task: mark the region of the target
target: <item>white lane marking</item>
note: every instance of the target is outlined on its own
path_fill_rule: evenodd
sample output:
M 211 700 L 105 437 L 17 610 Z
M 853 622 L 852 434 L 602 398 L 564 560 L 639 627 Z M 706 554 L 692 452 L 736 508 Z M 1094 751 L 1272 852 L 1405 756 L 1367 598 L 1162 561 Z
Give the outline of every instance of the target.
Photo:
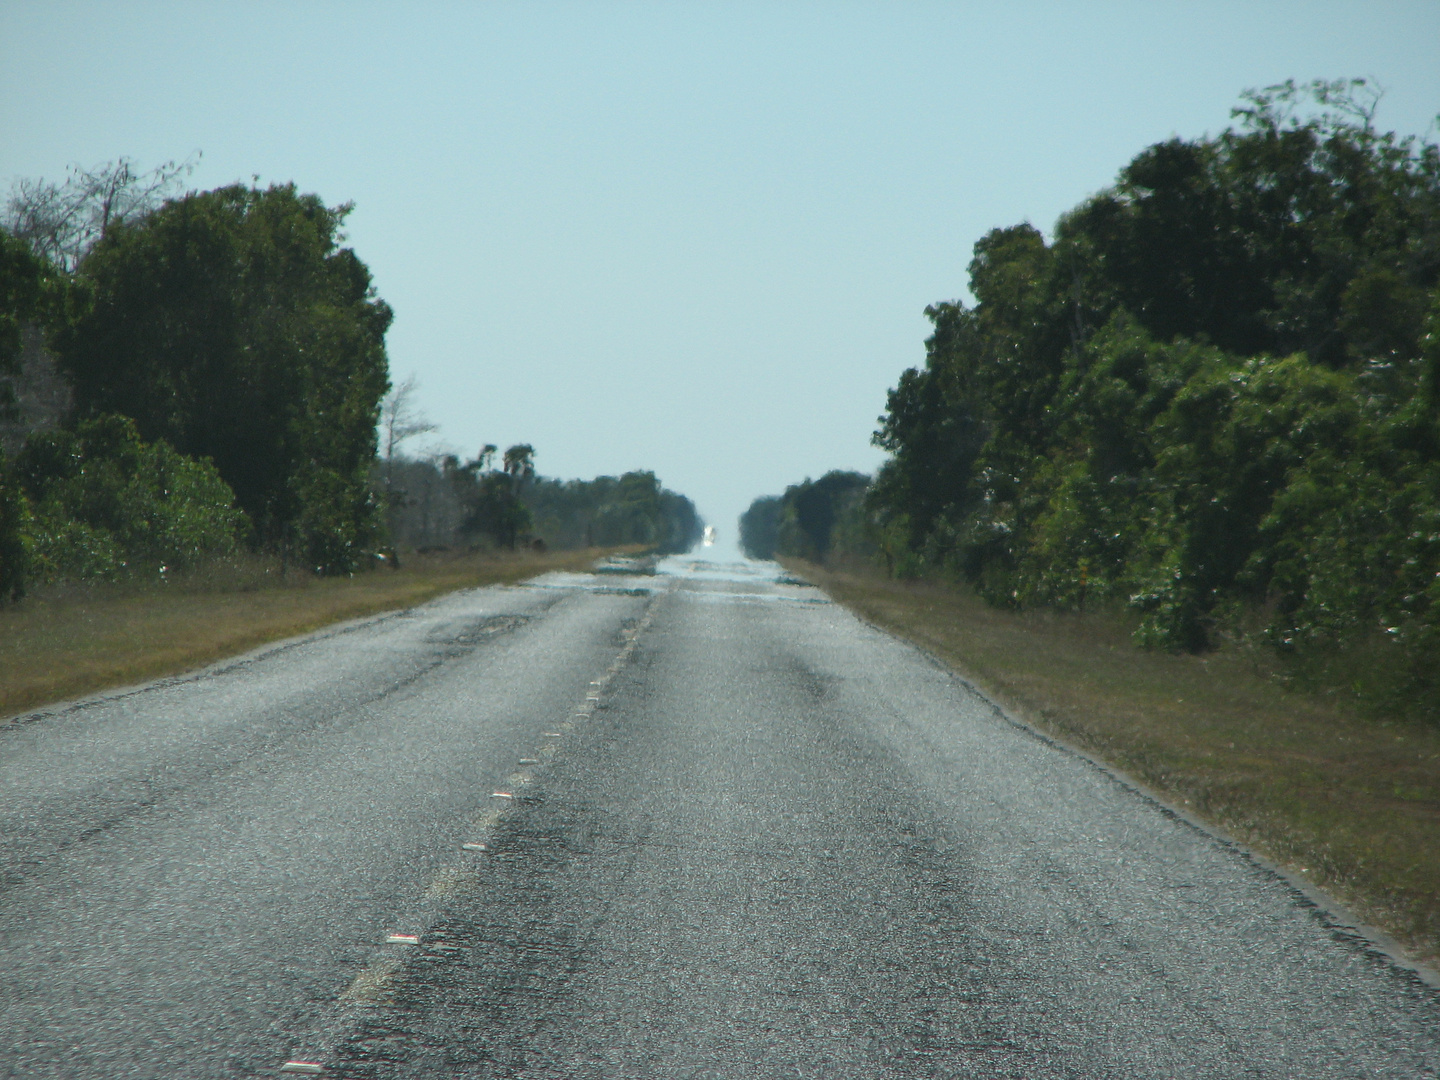
M 341 994 L 340 1001 L 347 1006 L 366 1006 L 383 1001 L 393 977 L 402 970 L 401 960 L 392 955 L 375 957 Z M 471 884 L 476 880 L 473 872 L 463 874 L 452 868 L 436 875 L 425 895 L 429 898 L 441 898 Z M 575 729 L 575 721 L 589 719 L 599 697 L 593 690 L 571 719 L 558 724 L 558 730 L 543 732 L 545 739 L 559 739 Z M 617 664 L 627 660 L 635 650 L 638 637 L 653 621 L 648 612 L 633 629 L 625 631 L 629 639 L 616 658 Z M 498 807 L 477 815 L 472 824 L 473 829 L 483 835 L 500 823 L 507 811 Z M 316 1075 L 325 1072 L 320 1063 L 296 1060 L 285 1063 L 279 1071 Z M 418 945 L 418 935 L 388 935 L 386 943 Z M 487 851 L 487 845 L 479 842 L 467 842 L 460 846 L 466 851 Z M 443 952 L 460 951 L 461 947 L 442 942 L 428 947 Z M 515 797 L 511 792 L 498 791 L 491 794 L 492 799 L 513 801 Z M 511 783 L 528 784 L 529 776 L 511 776 Z M 611 676 L 591 681 L 592 686 L 605 686 Z M 549 742 L 541 752 L 553 753 L 556 745 Z

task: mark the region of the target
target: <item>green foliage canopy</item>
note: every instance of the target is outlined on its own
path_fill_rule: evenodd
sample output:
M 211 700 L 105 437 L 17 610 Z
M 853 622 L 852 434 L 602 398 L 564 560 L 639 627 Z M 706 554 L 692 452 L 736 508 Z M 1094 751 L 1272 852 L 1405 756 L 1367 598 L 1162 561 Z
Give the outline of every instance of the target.
M 969 273 L 976 304 L 940 303 L 926 309 L 933 326 L 924 367 L 905 372 L 890 395 L 874 441 L 890 453 L 866 500 L 878 544 L 897 572 L 939 567 L 965 576 L 995 603 L 1075 607 L 1116 596 L 1141 610 L 1140 641 L 1168 648 L 1205 649 L 1253 610 L 1264 610 L 1269 638 L 1282 650 L 1324 649 L 1380 635 L 1417 699 L 1440 700 L 1440 165 L 1437 147 L 1375 131 L 1366 86 L 1357 81 L 1280 86 L 1246 96 L 1233 128 L 1216 137 L 1149 146 L 1121 171 L 1116 185 L 1062 217 L 1050 242 L 1029 224 L 994 230 L 977 242 Z
M 870 546 L 864 502 L 872 478 L 856 472 L 833 470 L 817 480 L 809 479 L 787 488 L 783 495 L 757 498 L 741 517 L 739 524 L 742 550 L 751 558 L 769 559 L 781 554 L 822 562 L 832 554 L 869 554 Z
M 33 434 L 14 461 L 13 474 L 26 500 L 30 569 L 41 579 L 91 580 L 113 578 L 125 571 L 163 574 L 205 558 L 233 554 L 246 528 L 244 514 L 233 506 L 234 496 L 211 463 L 187 458 L 162 441 L 144 443 L 130 419 L 109 413 L 80 423 L 73 431 L 60 429 Z
M 0 377 L 12 375 L 21 350 L 23 326 L 41 315 L 43 297 L 49 274 L 43 262 L 33 255 L 25 243 L 0 230 Z M 6 399 L 0 401 L 0 407 L 8 407 L 12 402 L 10 384 L 3 382 Z
M 561 548 L 602 545 L 645 544 L 662 554 L 682 553 L 693 548 L 701 538 L 704 525 L 691 499 L 664 488 L 652 471 L 633 471 L 618 477 L 603 476 L 590 480 L 563 481 L 541 478 L 527 488 L 524 498 L 533 516 L 535 530 L 550 547 Z
M 367 267 L 343 244 L 340 229 L 349 206 L 330 207 L 288 185 L 259 190 L 238 185 L 172 200 L 143 220 L 111 227 L 79 266 L 66 320 L 52 337 L 62 366 L 73 383 L 79 416 L 117 412 L 133 418 L 142 439 L 165 441 L 186 456 L 211 459 L 265 542 L 298 549 L 307 563 L 324 572 L 352 571 L 377 532 L 376 508 L 368 486 L 379 404 L 388 386 L 384 336 L 393 315 L 375 294 Z
M 47 269 L 26 244 L 0 229 L 0 411 L 11 412 L 15 407 L 15 397 L 11 377 L 17 373 L 24 325 L 41 317 L 49 276 Z M 0 600 L 18 599 L 23 594 L 28 563 L 26 539 L 30 516 L 23 495 L 9 473 L 4 453 L 0 450 Z
M 769 560 L 775 557 L 779 540 L 779 531 L 784 498 L 777 496 L 764 496 L 755 499 L 739 519 L 738 525 L 740 546 L 746 556 L 753 559 Z
M 459 532 L 468 538 L 485 537 L 496 546 L 513 550 L 531 525 L 530 511 L 521 498 L 524 487 L 534 476 L 534 450 L 529 444 L 518 444 L 504 451 L 501 468 L 491 468 L 497 447 L 487 444 L 475 459 L 462 466 L 454 455 L 446 457 L 442 463 L 443 473 L 458 496 L 463 509 Z

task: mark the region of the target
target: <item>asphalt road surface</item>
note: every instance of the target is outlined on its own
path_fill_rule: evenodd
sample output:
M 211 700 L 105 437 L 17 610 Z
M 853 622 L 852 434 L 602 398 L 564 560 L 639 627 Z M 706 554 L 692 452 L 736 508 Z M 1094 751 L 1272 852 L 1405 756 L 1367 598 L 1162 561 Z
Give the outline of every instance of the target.
M 551 575 L 523 586 L 480 589 L 266 650 L 202 673 L 18 719 L 0 729 L 0 1076 L 80 1078 L 269 1076 L 321 1066 L 326 1076 L 394 1078 L 1067 1077 L 1429 1077 L 1440 1075 L 1440 995 L 1324 915 L 1279 877 L 1078 757 L 1020 728 L 926 658 L 767 566 L 721 568 L 670 559 L 656 575 Z

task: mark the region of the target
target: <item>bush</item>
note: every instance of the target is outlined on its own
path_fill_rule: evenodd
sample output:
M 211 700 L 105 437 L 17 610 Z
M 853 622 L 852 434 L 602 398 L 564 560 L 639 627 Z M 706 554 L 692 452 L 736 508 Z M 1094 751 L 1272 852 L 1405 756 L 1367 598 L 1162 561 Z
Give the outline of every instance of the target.
M 367 555 L 375 546 L 380 530 L 379 506 L 368 485 L 335 470 L 315 467 L 295 484 L 300 512 L 292 527 L 294 535 L 307 566 L 320 576 L 349 575 L 365 564 Z
M 113 578 L 125 571 L 152 573 L 190 565 L 204 557 L 233 555 L 247 527 L 245 515 L 233 506 L 233 494 L 209 462 L 188 459 L 163 442 L 143 443 L 130 419 L 110 414 L 80 424 L 74 431 L 58 430 L 33 434 L 16 458 L 11 474 L 31 507 L 29 524 L 31 569 L 43 579 L 91 580 Z

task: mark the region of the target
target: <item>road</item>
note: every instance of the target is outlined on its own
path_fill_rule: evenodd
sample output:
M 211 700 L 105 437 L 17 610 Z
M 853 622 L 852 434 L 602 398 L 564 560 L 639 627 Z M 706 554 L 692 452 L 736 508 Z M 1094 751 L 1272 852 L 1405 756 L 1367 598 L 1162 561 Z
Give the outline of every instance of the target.
M 342 1077 L 898 1077 L 1426 1077 L 1440 1075 L 1440 994 L 1326 917 L 1281 878 L 1088 762 L 1018 726 L 928 659 L 773 568 L 667 561 L 657 574 L 551 575 L 523 585 L 475 590 L 254 653 L 201 673 L 24 717 L 0 728 L 0 1075 L 30 1078 L 271 1077 L 289 1061 Z

